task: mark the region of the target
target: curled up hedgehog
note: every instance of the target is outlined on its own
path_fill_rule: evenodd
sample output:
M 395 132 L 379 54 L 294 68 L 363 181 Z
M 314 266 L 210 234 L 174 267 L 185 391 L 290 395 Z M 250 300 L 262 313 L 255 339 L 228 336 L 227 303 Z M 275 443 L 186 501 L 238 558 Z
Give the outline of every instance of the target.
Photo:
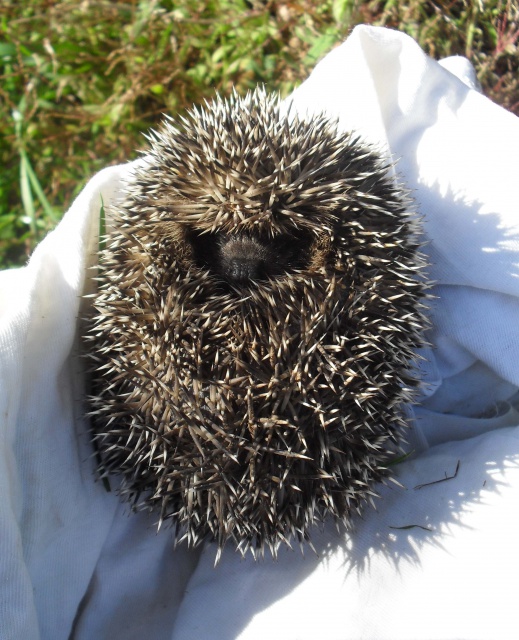
M 266 547 L 275 555 L 281 542 L 308 540 L 311 525 L 329 516 L 345 523 L 374 493 L 373 486 L 387 476 L 387 463 L 407 426 L 403 406 L 412 400 L 417 383 L 412 371 L 416 348 L 422 345 L 424 282 L 418 223 L 405 191 L 395 180 L 387 161 L 325 116 L 300 117 L 261 89 L 240 98 L 219 99 L 191 112 L 177 124 L 169 120 L 149 136 L 150 146 L 127 183 L 124 200 L 111 214 L 114 226 L 100 255 L 99 284 L 88 329 L 87 348 L 92 362 L 90 412 L 101 475 L 119 474 L 122 492 L 135 506 L 157 508 L 159 521 L 172 520 L 178 537 L 194 545 L 207 538 L 217 541 L 219 551 L 230 538 L 238 549 L 261 554 Z

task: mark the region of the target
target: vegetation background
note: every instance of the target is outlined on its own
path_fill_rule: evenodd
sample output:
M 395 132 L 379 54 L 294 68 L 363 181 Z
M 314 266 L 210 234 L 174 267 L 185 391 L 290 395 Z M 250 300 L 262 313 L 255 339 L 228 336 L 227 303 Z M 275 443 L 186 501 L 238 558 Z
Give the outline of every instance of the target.
M 261 83 L 286 95 L 305 78 L 318 59 L 343 40 L 357 23 L 389 26 L 410 33 L 431 56 L 438 58 L 454 54 L 466 55 L 474 64 L 485 95 L 519 115 L 519 10 L 517 0 L 393 0 L 360 2 L 356 0 L 114 0 L 0 0 L 0 268 L 23 264 L 38 241 L 52 228 L 91 175 L 106 165 L 132 159 L 144 144 L 142 133 L 158 122 L 165 111 L 175 116 L 194 103 L 213 96 L 216 90 L 226 95 L 234 85 L 240 93 Z

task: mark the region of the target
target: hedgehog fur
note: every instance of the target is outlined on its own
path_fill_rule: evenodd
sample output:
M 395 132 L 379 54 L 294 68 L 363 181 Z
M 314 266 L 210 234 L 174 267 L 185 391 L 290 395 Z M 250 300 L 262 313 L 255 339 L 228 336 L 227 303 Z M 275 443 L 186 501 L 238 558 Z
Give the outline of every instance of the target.
M 324 115 L 300 118 L 276 97 L 258 89 L 242 98 L 235 94 L 191 110 L 177 125 L 170 119 L 149 135 L 150 145 L 127 183 L 124 201 L 111 213 L 114 227 L 100 256 L 98 286 L 86 341 L 92 365 L 91 421 L 102 475 L 119 474 L 122 493 L 137 507 L 157 508 L 161 521 L 172 520 L 178 537 L 194 545 L 205 539 L 217 540 L 219 551 L 230 538 L 241 551 L 276 553 L 280 543 L 308 540 L 311 525 L 329 516 L 346 523 L 375 494 L 374 485 L 386 477 L 388 459 L 408 427 L 403 407 L 413 399 L 417 382 L 413 373 L 414 350 L 422 344 L 424 283 L 417 219 L 405 190 L 395 180 L 389 165 L 371 148 Z

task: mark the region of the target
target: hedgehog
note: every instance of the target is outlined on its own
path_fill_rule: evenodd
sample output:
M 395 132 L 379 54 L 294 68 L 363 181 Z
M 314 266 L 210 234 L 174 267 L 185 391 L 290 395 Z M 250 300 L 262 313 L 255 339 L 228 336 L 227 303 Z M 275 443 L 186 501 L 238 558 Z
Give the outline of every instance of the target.
M 416 350 L 423 344 L 425 283 L 420 223 L 407 190 L 396 178 L 392 162 L 325 114 L 298 115 L 286 102 L 260 88 L 241 97 L 235 93 L 191 109 L 178 122 L 166 117 L 159 130 L 147 134 L 149 145 L 127 182 L 122 202 L 111 211 L 112 228 L 99 255 L 98 288 L 88 322 L 87 349 L 92 366 L 89 414 L 101 477 L 119 476 L 119 493 L 137 509 L 153 509 L 159 524 L 171 522 L 176 541 L 186 540 L 191 547 L 207 539 L 216 543 L 218 555 L 227 543 L 256 557 L 268 549 L 275 558 L 281 544 L 311 543 L 310 528 L 329 517 L 350 527 L 353 516 L 377 495 L 376 484 L 390 478 L 389 464 L 410 426 L 405 407 L 414 400 L 418 383 L 415 367 Z

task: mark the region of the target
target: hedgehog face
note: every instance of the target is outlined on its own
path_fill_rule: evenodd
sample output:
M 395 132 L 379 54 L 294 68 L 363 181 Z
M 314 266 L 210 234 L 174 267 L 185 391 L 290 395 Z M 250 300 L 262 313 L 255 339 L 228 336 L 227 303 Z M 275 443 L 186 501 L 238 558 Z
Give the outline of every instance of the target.
M 211 273 L 220 277 L 230 284 L 245 284 L 264 280 L 288 273 L 295 269 L 307 266 L 308 257 L 311 247 L 311 239 L 300 234 L 299 236 L 283 234 L 272 238 L 259 238 L 252 235 L 206 234 L 198 234 L 192 231 L 188 236 L 188 241 L 192 247 L 194 261 L 199 267 L 209 269 Z
M 157 507 L 161 519 L 174 521 L 178 535 L 195 544 L 206 538 L 217 540 L 220 550 L 229 538 L 243 551 L 270 548 L 274 555 L 280 542 L 307 538 L 310 525 L 329 515 L 345 522 L 373 493 L 373 485 L 385 476 L 388 447 L 406 426 L 401 410 L 416 385 L 410 370 L 415 348 L 423 343 L 421 301 L 424 294 L 415 217 L 401 188 L 389 177 L 386 164 L 350 134 L 342 133 L 325 116 L 306 121 L 286 113 L 277 99 L 258 91 L 242 99 L 218 100 L 203 110 L 192 110 L 178 129 L 169 122 L 151 136 L 151 146 L 127 187 L 127 198 L 114 214 L 114 230 L 100 258 L 100 284 L 86 345 L 93 359 L 91 409 L 94 438 L 101 457 L 101 474 L 117 474 L 123 479 L 121 492 L 138 505 Z

